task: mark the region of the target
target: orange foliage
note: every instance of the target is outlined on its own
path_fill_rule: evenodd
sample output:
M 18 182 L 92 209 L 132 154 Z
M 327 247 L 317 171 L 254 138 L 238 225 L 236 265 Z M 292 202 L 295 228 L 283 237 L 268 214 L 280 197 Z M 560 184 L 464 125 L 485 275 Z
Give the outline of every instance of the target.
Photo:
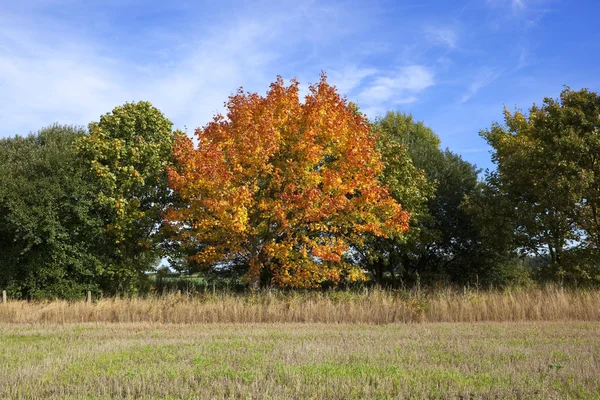
M 409 216 L 377 180 L 383 166 L 375 147 L 376 138 L 363 118 L 327 82 L 324 74 L 319 83 L 311 86 L 303 104 L 299 101 L 297 80 L 286 87 L 281 77 L 271 85 L 266 97 L 239 91 L 229 99 L 227 117 L 218 114 L 206 127 L 196 130 L 197 146 L 187 137 L 178 138 L 173 149 L 179 166 L 169 171 L 169 184 L 186 203 L 186 207 L 172 208 L 165 215 L 182 244 L 198 250 L 192 259 L 203 265 L 241 261 L 249 266 L 248 278 L 254 282 L 263 271 L 268 271 L 273 285 L 293 287 L 312 287 L 325 280 L 338 281 L 343 277 L 353 280 L 363 279 L 361 270 L 344 260 L 344 256 L 352 246 L 360 246 L 366 233 L 382 236 L 403 234 L 408 228 Z

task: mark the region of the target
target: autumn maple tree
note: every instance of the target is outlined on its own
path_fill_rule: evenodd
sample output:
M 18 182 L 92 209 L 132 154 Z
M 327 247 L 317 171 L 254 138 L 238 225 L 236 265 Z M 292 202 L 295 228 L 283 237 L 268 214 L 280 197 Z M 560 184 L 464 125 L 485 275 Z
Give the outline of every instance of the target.
M 182 246 L 193 249 L 192 261 L 207 267 L 237 263 L 247 266 L 246 279 L 256 286 L 260 282 L 289 287 L 312 287 L 326 280 L 336 282 L 345 277 L 352 281 L 364 278 L 360 268 L 350 263 L 346 256 L 349 250 L 360 245 L 367 233 L 379 236 L 401 235 L 408 229 L 409 215 L 390 195 L 388 189 L 377 181 L 383 167 L 376 145 L 376 135 L 369 127 L 365 118 L 330 86 L 323 75 L 319 83 L 311 86 L 304 102 L 299 99 L 298 82 L 293 79 L 287 87 L 280 76 L 265 96 L 239 91 L 228 99 L 226 116 L 218 115 L 204 127 L 196 130 L 197 146 L 189 137 L 179 137 L 173 146 L 177 167 L 169 171 L 169 186 L 184 200 L 185 206 L 169 209 L 165 217 Z

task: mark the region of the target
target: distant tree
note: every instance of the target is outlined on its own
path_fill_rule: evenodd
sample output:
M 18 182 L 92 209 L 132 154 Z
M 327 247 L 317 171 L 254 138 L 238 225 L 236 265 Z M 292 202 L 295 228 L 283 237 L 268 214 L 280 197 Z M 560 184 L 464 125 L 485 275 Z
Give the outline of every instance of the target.
M 156 108 L 148 102 L 126 103 L 100 117 L 100 121 L 89 124 L 89 134 L 78 141 L 78 147 L 87 164 L 90 178 L 100 187 L 97 199 L 99 209 L 105 221 L 105 229 L 111 240 L 106 252 L 111 256 L 104 275 L 106 289 L 115 292 L 137 291 L 146 279 L 144 273 L 156 265 L 162 254 L 161 244 L 162 238 L 159 232 L 163 213 L 172 200 L 172 194 L 167 185 L 167 169 L 171 164 L 172 145 L 176 134 L 172 130 L 172 123 Z
M 378 237 L 403 234 L 408 228 L 409 215 L 389 194 L 388 189 L 379 183 L 378 178 L 383 168 L 376 146 L 376 140 L 365 118 L 335 92 L 323 76 L 319 83 L 310 87 L 303 104 L 298 98 L 298 84 L 295 80 L 286 88 L 281 77 L 273 84 L 265 97 L 240 91 L 229 98 L 227 117 L 218 115 L 205 127 L 196 131 L 198 144 L 195 148 L 191 139 L 182 136 L 176 142 L 175 155 L 179 165 L 170 172 L 170 186 L 188 203 L 183 207 L 174 207 L 167 214 L 183 246 L 195 250 L 192 259 L 202 266 L 217 268 L 238 265 L 244 266 L 247 280 L 254 285 L 267 283 L 287 287 L 315 287 L 326 281 L 337 282 L 344 278 L 351 280 L 362 280 L 362 270 L 346 260 L 350 248 L 361 245 L 367 232 Z
M 532 282 L 532 268 L 528 258 L 519 253 L 515 233 L 516 222 L 514 218 L 512 207 L 505 194 L 498 191 L 496 187 L 485 181 L 480 181 L 472 192 L 467 195 L 461 206 L 464 211 L 470 218 L 470 224 L 473 235 L 473 240 L 468 252 L 463 253 L 463 257 L 457 258 L 453 264 L 453 275 L 462 276 L 464 281 L 471 283 L 479 283 L 483 285 L 494 285 L 500 287 L 504 286 L 527 285 Z
M 516 234 L 519 248 L 547 259 L 547 274 L 556 279 L 568 279 L 580 281 L 600 281 L 600 265 L 597 260 L 600 243 L 600 162 L 600 96 L 585 89 L 577 92 L 567 88 L 561 94 L 558 100 L 545 98 L 541 107 L 532 105 L 527 116 L 520 111 L 512 113 L 505 109 L 505 125 L 494 124 L 491 129 L 481 133 L 493 149 L 492 157 L 498 168 L 488 176 L 488 182 L 507 198 L 511 205 L 516 223 Z
M 94 201 L 98 188 L 88 180 L 81 160 L 75 150 L 74 141 L 87 135 L 83 128 L 55 125 L 25 137 L 0 139 L 0 287 L 5 288 L 14 296 L 37 299 L 46 298 L 82 298 L 86 290 L 100 291 L 99 278 L 104 272 L 103 250 L 105 245 L 103 221 L 94 208 Z

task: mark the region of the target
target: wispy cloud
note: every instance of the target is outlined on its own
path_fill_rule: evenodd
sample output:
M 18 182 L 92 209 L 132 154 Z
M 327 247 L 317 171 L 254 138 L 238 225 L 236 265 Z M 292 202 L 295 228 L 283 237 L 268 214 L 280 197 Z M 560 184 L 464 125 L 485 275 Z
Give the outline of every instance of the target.
M 512 8 L 514 11 L 523 10 L 525 7 L 525 0 L 512 0 L 511 3 Z
M 429 68 L 419 65 L 412 65 L 399 68 L 399 69 L 386 75 L 377 77 L 360 95 L 360 99 L 370 102 L 377 103 L 392 100 L 395 102 L 406 102 L 402 99 L 413 99 L 415 95 L 434 84 L 434 74 Z
M 371 117 L 381 114 L 385 105 L 390 105 L 409 104 L 418 100 L 418 95 L 426 89 L 434 85 L 434 72 L 428 67 L 421 65 L 412 65 L 399 68 L 393 71 L 380 73 L 369 82 L 365 83 L 357 97 L 359 104 L 363 104 L 368 105 L 363 111 Z
M 299 74 L 295 57 L 300 50 L 307 56 L 348 33 L 347 22 L 353 18 L 336 19 L 348 12 L 334 5 L 292 4 L 289 9 L 260 12 L 253 10 L 231 15 L 227 20 L 198 30 L 164 31 L 153 27 L 152 35 L 164 39 L 142 58 L 120 54 L 109 58 L 115 44 L 93 35 L 82 35 L 77 25 L 71 26 L 56 18 L 45 17 L 42 25 L 37 19 L 15 18 L 9 14 L 0 15 L 2 30 L 0 34 L 0 118 L 3 122 L 0 136 L 20 134 L 55 122 L 85 124 L 126 101 L 150 100 L 180 127 L 186 126 L 191 130 L 208 122 L 215 112 L 220 112 L 227 97 L 242 85 L 247 90 L 264 92 L 278 74 L 294 76 Z M 356 68 L 342 71 L 336 80 L 341 90 L 351 90 L 374 70 Z M 318 62 L 309 66 L 303 65 L 301 71 L 315 82 L 322 67 Z
M 505 70 L 494 68 L 485 67 L 481 68 L 475 73 L 473 78 L 470 82 L 466 91 L 462 96 L 460 100 L 461 103 L 465 103 L 475 96 L 480 90 L 491 84 L 499 78 Z
M 489 148 L 483 147 L 472 147 L 470 148 L 462 148 L 454 150 L 456 151 L 460 154 L 468 154 L 481 153 L 489 151 Z
M 377 74 L 378 70 L 375 68 L 362 68 L 355 65 L 345 67 L 341 70 L 333 70 L 328 72 L 329 79 L 337 88 L 339 93 L 343 95 L 347 95 L 349 94 L 362 84 L 366 77 L 367 78 Z
M 487 0 L 487 5 L 493 8 L 509 10 L 508 18 L 514 21 L 519 21 L 525 24 L 525 27 L 529 28 L 537 26 L 539 23 L 548 13 L 553 12 L 552 5 L 561 1 L 559 0 Z
M 8 134 L 28 133 L 17 131 L 26 125 L 31 128 L 51 123 L 58 118 L 62 121 L 82 123 L 98 116 L 117 101 L 129 98 L 123 88 L 126 83 L 116 71 L 121 68 L 128 69 L 120 63 L 103 55 L 86 45 L 73 41 L 66 44 L 50 33 L 19 29 L 4 20 L 3 34 L 0 39 L 0 117 L 4 122 L 3 130 Z
M 487 0 L 487 4 L 494 7 L 509 7 L 515 12 L 517 12 L 525 10 L 527 6 L 526 1 L 527 0 Z
M 424 28 L 425 36 L 427 40 L 433 43 L 445 46 L 451 49 L 456 49 L 459 39 L 459 35 L 457 29 L 453 27 L 443 26 L 437 26 L 429 25 Z
M 523 44 L 519 46 L 518 51 L 518 58 L 517 63 L 516 70 L 519 70 L 528 66 L 529 64 L 530 53 L 528 47 Z
M 266 90 L 264 83 L 274 80 L 276 73 L 272 65 L 277 61 L 277 55 L 269 50 L 267 33 L 271 33 L 268 27 L 251 22 L 247 22 L 222 32 L 215 32 L 213 36 L 195 42 L 177 63 L 156 68 L 146 78 L 151 84 L 138 92 L 141 98 L 155 99 L 156 105 L 175 121 L 192 129 L 206 124 L 216 112 L 222 111 L 222 104 L 241 85 L 247 90 Z

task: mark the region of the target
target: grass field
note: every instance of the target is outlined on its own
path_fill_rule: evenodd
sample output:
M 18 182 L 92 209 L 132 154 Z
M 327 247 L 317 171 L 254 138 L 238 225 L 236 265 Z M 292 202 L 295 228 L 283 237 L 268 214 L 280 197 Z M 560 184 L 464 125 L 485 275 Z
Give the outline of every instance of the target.
M 600 322 L 581 322 L 439 323 L 371 325 L 353 324 L 152 324 L 143 323 L 113 324 L 0 324 L 0 398 L 7 399 L 202 398 L 282 399 L 311 398 L 345 399 L 382 398 L 535 398 L 543 399 L 600 398 Z

